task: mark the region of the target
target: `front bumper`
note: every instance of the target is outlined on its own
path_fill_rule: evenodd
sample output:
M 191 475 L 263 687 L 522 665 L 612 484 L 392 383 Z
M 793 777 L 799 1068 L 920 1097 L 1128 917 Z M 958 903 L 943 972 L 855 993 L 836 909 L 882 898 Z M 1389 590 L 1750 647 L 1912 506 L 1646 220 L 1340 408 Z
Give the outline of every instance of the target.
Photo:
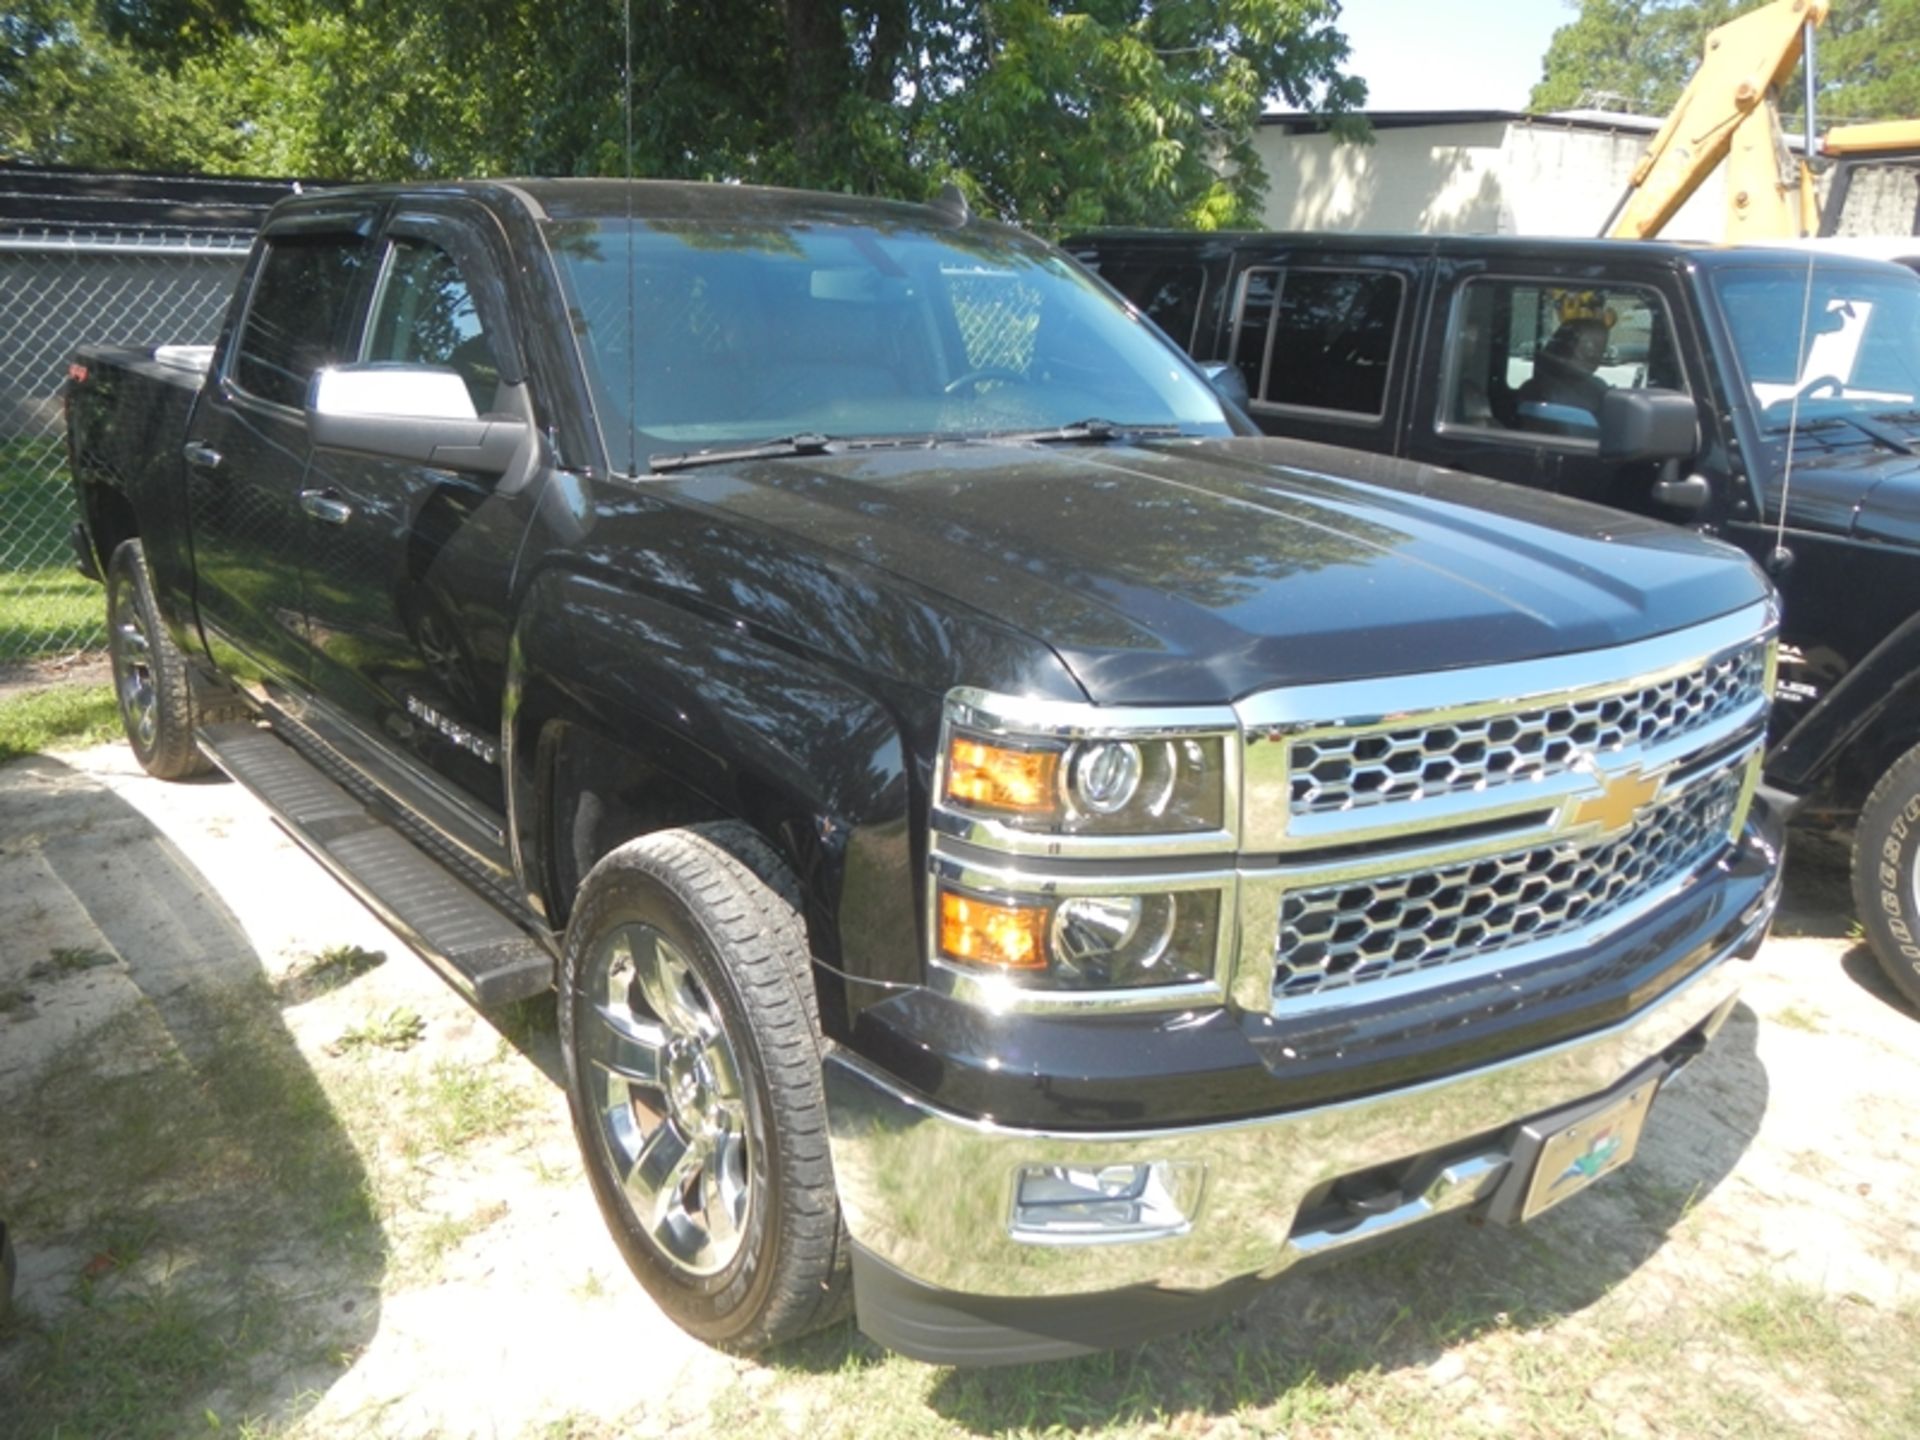
M 824 1066 L 834 1167 L 854 1252 L 855 1303 L 861 1328 L 891 1349 L 941 1363 L 1015 1363 L 1087 1352 L 1195 1325 L 1244 1303 L 1255 1287 L 1303 1260 L 1336 1253 L 1439 1213 L 1484 1208 L 1499 1191 L 1522 1120 L 1606 1093 L 1630 1078 L 1678 1067 L 1700 1050 L 1733 1008 L 1742 967 L 1766 934 L 1776 889 L 1733 941 L 1681 983 L 1616 1025 L 1517 1058 L 1372 1096 L 1233 1123 L 1085 1134 L 1010 1128 L 936 1109 L 845 1049 L 831 1052 Z M 1121 1243 L 1035 1243 L 1012 1232 L 1014 1189 L 1022 1166 L 1115 1166 L 1153 1162 L 1204 1167 L 1197 1202 L 1180 1233 Z M 1334 1182 L 1398 1168 L 1404 1200 L 1365 1216 L 1327 1210 Z

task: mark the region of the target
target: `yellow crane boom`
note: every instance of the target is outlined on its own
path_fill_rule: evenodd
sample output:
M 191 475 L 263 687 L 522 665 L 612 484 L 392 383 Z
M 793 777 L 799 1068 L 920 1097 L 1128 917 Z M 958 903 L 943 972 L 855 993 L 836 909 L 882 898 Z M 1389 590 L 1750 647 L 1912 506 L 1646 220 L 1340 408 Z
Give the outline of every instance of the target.
M 1709 32 L 1701 65 L 1635 168 L 1626 194 L 1605 233 L 1611 237 L 1641 239 L 1657 235 L 1717 165 L 1727 162 L 1726 240 L 1805 236 L 1818 231 L 1818 208 L 1811 168 L 1804 157 L 1795 158 L 1785 143 L 1771 94 L 1785 84 L 1801 61 L 1807 37 L 1827 16 L 1831 0 L 1775 0 Z

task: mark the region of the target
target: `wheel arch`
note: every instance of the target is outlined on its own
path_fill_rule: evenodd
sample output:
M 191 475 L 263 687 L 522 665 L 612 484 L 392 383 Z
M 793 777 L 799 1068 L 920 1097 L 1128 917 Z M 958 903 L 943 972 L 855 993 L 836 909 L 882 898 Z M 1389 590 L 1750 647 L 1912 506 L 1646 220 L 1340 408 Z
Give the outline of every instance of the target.
M 594 579 L 548 574 L 530 587 L 509 653 L 506 740 L 513 845 L 532 898 L 556 928 L 564 924 L 575 888 L 595 860 L 638 834 L 721 821 L 740 821 L 771 847 L 796 880 L 814 958 L 823 1021 L 831 1031 L 848 1006 L 822 968 L 871 979 L 917 979 L 919 947 L 909 826 L 913 790 L 908 739 L 890 707 L 845 676 L 735 626 Z
M 1774 746 L 1766 762 L 1769 781 L 1795 792 L 1817 797 L 1821 808 L 1848 813 L 1857 812 L 1880 777 L 1900 756 L 1920 742 L 1920 612 L 1892 632 L 1836 684 L 1798 724 Z

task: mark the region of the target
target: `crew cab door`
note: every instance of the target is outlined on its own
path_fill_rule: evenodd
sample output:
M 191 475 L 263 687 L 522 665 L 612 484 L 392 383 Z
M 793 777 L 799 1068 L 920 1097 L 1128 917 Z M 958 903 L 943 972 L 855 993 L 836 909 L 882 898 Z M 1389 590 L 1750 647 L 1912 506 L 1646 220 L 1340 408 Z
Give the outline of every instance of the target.
M 524 478 L 468 472 L 382 456 L 316 448 L 305 486 L 306 618 L 311 637 L 316 729 L 377 782 L 392 790 L 418 786 L 479 809 L 488 822 L 504 811 L 498 756 L 509 620 L 509 580 L 529 515 Z M 450 203 L 447 209 L 400 209 L 384 228 L 356 361 L 431 367 L 458 373 L 479 415 L 515 410 L 529 402 L 505 285 L 505 251 L 484 211 Z M 410 807 L 425 804 L 408 790 Z
M 1417 257 L 1387 253 L 1294 251 L 1283 249 L 1266 254 L 1244 254 L 1233 278 L 1228 309 L 1230 327 L 1225 358 L 1239 368 L 1248 386 L 1250 416 L 1268 433 L 1394 454 L 1400 404 L 1406 388 L 1401 378 L 1411 349 L 1422 264 Z
M 1658 467 L 1623 464 L 1599 457 L 1598 400 L 1611 388 L 1660 388 L 1697 394 L 1683 356 L 1677 310 L 1659 277 L 1652 274 L 1597 273 L 1594 266 L 1554 267 L 1440 260 L 1403 452 L 1409 457 L 1555 493 L 1680 521 L 1690 517 L 1664 511 L 1651 498 Z
M 306 675 L 308 648 L 301 580 L 311 528 L 299 505 L 310 452 L 304 406 L 312 373 L 350 353 L 359 300 L 368 272 L 374 209 L 351 205 L 292 216 L 266 232 L 243 282 L 245 299 L 192 418 L 184 449 L 195 571 L 197 612 L 210 653 L 223 671 L 258 694 L 298 687 Z

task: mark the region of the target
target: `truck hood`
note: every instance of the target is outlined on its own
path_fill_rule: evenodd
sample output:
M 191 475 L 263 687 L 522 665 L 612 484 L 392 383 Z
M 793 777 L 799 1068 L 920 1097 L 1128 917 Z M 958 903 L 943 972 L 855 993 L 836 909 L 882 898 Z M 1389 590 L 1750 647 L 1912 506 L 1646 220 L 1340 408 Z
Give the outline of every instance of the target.
M 1793 456 L 1793 481 L 1787 497 L 1788 523 L 1795 529 L 1920 548 L 1920 458 L 1895 454 L 1874 445 L 1862 444 L 1840 451 Z M 1770 448 L 1770 477 L 1765 509 L 1769 516 L 1779 514 L 1785 456 L 1783 447 Z
M 1920 547 L 1920 459 L 1863 446 L 1848 453 L 1797 455 L 1787 499 L 1788 521 L 1793 528 L 1847 536 L 1908 547 Z M 1777 513 L 1780 500 L 1780 466 L 1776 464 L 1769 496 L 1769 514 Z
M 1429 467 L 1299 442 L 1254 438 L 1128 446 L 956 445 L 753 462 L 695 470 L 659 483 L 681 498 L 909 581 L 1025 632 L 1051 647 L 1098 703 L 1212 703 L 1271 687 L 1495 663 L 1618 645 L 1722 615 L 1762 598 L 1766 583 L 1737 551 L 1651 521 Z

